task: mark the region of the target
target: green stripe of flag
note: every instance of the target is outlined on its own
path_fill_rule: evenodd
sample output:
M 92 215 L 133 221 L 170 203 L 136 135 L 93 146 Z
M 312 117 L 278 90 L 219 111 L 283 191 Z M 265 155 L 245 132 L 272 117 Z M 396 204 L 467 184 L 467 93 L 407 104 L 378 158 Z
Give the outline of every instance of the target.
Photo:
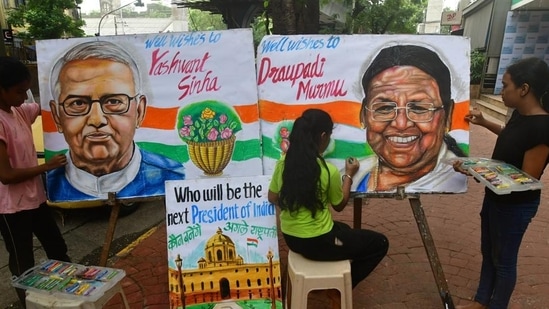
M 335 150 L 329 153 L 325 154 L 325 158 L 334 159 L 344 159 L 350 156 L 358 158 L 363 158 L 368 156 L 373 153 L 371 149 L 368 145 L 363 142 L 356 142 L 340 140 L 334 140 L 335 146 Z M 277 159 L 280 157 L 280 148 L 275 144 L 271 138 L 262 135 L 263 147 L 263 153 L 265 157 Z
M 360 159 L 374 154 L 369 145 L 359 142 L 354 142 L 339 140 L 334 140 L 335 144 L 335 151 L 325 155 L 325 158 L 334 159 L 344 159 L 349 156 L 352 156 Z M 138 142 L 139 147 L 146 150 L 160 154 L 179 162 L 186 163 L 189 159 L 186 143 L 178 146 L 147 142 Z M 261 152 L 259 140 L 254 139 L 245 141 L 237 141 L 234 150 L 232 160 L 237 161 L 245 161 L 254 158 L 261 158 Z M 280 149 L 274 145 L 272 139 L 262 136 L 263 146 L 263 154 L 265 157 L 277 159 L 280 157 Z M 57 154 L 63 154 L 68 151 L 65 149 L 58 151 L 45 150 L 45 158 L 48 159 Z M 469 144 L 459 142 L 458 147 L 462 149 L 468 155 L 470 150 Z
M 469 144 L 463 143 L 458 143 L 458 146 L 468 157 L 470 152 Z
M 180 145 L 167 145 L 159 143 L 149 142 L 136 142 L 141 149 L 162 155 L 176 161 L 184 163 L 188 162 L 190 159 L 188 153 L 187 145 L 183 143 Z M 244 161 L 255 158 L 260 158 L 261 154 L 260 143 L 258 139 L 251 139 L 253 140 L 240 141 L 236 141 L 232 159 L 234 161 Z M 48 159 L 57 154 L 63 154 L 68 151 L 64 148 L 63 150 L 57 151 L 45 150 L 45 158 Z

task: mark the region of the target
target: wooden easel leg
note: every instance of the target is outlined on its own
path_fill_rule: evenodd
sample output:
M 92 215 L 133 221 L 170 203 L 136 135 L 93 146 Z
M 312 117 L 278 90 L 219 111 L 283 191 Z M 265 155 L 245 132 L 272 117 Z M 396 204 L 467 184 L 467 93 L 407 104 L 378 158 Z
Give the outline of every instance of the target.
M 102 251 L 99 263 L 99 266 L 106 266 L 110 250 L 110 247 L 113 239 L 118 217 L 120 210 L 120 204 L 117 200 L 114 193 L 109 193 L 109 203 L 111 210 L 108 229 L 106 234 L 105 241 L 103 245 Z
M 362 198 L 356 196 L 353 200 L 353 228 L 358 229 L 362 228 L 361 227 L 361 222 L 362 202 Z
M 410 203 L 418 228 L 424 245 L 437 286 L 445 309 L 455 309 L 447 284 L 433 239 L 431 235 L 425 215 L 419 198 L 409 198 Z

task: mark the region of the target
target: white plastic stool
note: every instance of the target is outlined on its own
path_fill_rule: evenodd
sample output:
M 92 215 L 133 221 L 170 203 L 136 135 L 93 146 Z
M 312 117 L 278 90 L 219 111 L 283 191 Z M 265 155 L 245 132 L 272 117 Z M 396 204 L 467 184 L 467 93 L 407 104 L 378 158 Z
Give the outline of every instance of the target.
M 124 306 L 124 308 L 128 309 L 130 308 L 122 288 L 121 282 L 118 282 L 109 289 L 106 290 L 102 296 L 96 300 L 92 302 L 88 300 L 73 298 L 65 298 L 60 296 L 60 294 L 47 294 L 29 290 L 26 291 L 26 297 L 25 301 L 27 309 L 46 309 L 44 308 L 53 309 L 101 309 L 114 295 L 119 294 L 121 295 Z
M 291 291 L 286 291 L 291 293 L 291 309 L 307 309 L 307 298 L 310 291 L 315 290 L 320 290 L 335 289 L 339 290 L 341 297 L 341 309 L 352 309 L 352 284 L 350 262 L 349 260 L 335 261 L 315 261 L 304 258 L 303 256 L 290 250 L 288 256 L 288 277 L 291 284 Z M 286 295 L 286 303 L 288 297 Z

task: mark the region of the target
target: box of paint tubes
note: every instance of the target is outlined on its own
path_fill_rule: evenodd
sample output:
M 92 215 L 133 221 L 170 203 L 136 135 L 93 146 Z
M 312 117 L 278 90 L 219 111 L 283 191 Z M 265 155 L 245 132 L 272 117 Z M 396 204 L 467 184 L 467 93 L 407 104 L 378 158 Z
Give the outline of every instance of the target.
M 15 287 L 47 294 L 53 294 L 65 298 L 76 298 L 80 299 L 84 298 L 88 301 L 92 302 L 98 299 L 113 286 L 125 277 L 125 270 L 105 267 L 93 266 L 88 266 L 54 260 L 47 260 L 38 265 L 28 270 L 20 276 L 13 279 L 11 284 Z
M 514 166 L 501 161 L 477 157 L 461 157 L 453 160 L 454 162 L 458 160 L 462 162 L 462 168 L 468 171 L 473 177 L 486 186 L 495 193 L 499 195 L 506 194 L 516 191 L 537 190 L 542 188 L 542 182 Z M 447 163 L 452 164 L 452 162 Z

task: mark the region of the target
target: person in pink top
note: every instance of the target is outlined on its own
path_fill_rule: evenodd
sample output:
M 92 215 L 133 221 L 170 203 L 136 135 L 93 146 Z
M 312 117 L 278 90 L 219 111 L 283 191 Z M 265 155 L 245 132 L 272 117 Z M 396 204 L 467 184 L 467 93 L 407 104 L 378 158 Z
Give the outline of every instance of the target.
M 48 258 L 58 260 L 70 262 L 67 252 L 67 246 L 46 202 L 46 195 L 41 176 L 45 172 L 63 165 L 67 163 L 65 155 L 56 155 L 47 162 L 39 165 L 34 145 L 31 125 L 40 113 L 40 106 L 36 103 L 24 103 L 27 98 L 27 91 L 30 87 L 31 76 L 27 67 L 19 60 L 9 57 L 0 57 L 0 229 L 9 257 L 9 267 L 12 275 L 19 276 L 35 265 L 33 249 L 33 234 L 37 237 L 44 249 Z M 25 300 L 25 290 L 16 289 L 19 298 L 24 306 Z

